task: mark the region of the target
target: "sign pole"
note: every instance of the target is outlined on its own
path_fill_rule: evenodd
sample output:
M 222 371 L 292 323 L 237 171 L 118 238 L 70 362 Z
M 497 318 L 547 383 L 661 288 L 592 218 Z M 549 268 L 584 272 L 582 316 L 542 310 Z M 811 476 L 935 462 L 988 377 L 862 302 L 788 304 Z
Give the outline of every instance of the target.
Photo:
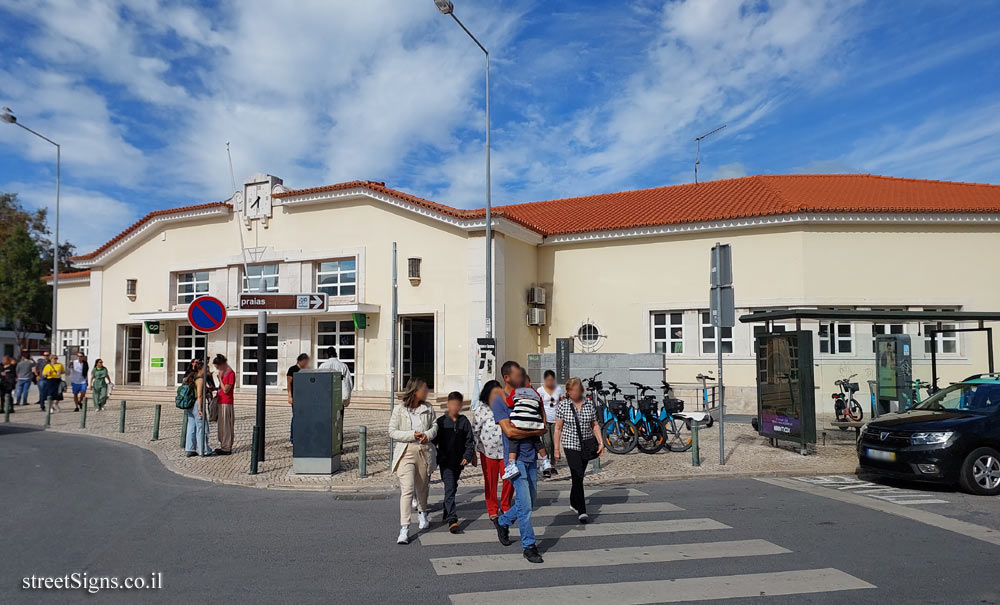
M 397 243 L 393 241 L 392 248 L 392 282 L 391 286 L 392 298 L 391 321 L 391 352 L 390 365 L 389 388 L 390 417 L 394 408 L 394 394 L 396 386 L 397 376 L 397 351 L 398 345 L 397 341 L 398 319 L 397 315 L 398 311 L 398 292 L 397 269 Z M 393 442 L 390 437 L 389 443 L 390 457 L 393 450 Z
M 717 356 L 717 371 L 719 395 L 719 433 L 720 465 L 725 465 L 725 448 L 724 444 L 725 440 L 724 434 L 725 424 L 725 399 L 723 381 L 723 362 L 721 333 L 722 329 L 721 325 L 715 326 L 715 344 Z M 716 302 L 717 308 L 721 309 L 722 305 L 722 288 L 715 288 L 713 294 L 716 298 Z M 716 253 L 718 256 L 718 249 Z
M 265 428 L 266 414 L 265 410 L 266 396 L 266 349 L 267 327 L 267 311 L 259 311 L 257 322 L 257 368 L 256 423 L 259 428 L 259 434 L 257 456 L 258 461 L 265 461 Z

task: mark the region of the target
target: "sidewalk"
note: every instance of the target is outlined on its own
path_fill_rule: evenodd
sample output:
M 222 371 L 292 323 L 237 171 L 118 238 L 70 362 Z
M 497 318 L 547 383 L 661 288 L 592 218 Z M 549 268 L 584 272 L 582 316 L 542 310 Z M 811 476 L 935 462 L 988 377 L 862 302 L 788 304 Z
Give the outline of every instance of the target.
M 255 415 L 254 405 L 236 405 L 236 442 L 231 456 L 187 457 L 180 443 L 182 412 L 172 405 L 162 404 L 159 440 L 151 441 L 155 405 L 136 401 L 127 402 L 125 433 L 119 433 L 120 401 L 110 401 L 104 412 L 88 411 L 86 429 L 80 429 L 81 413 L 73 412 L 72 400 L 62 402 L 62 412 L 52 413 L 50 430 L 75 434 L 85 434 L 126 442 L 152 451 L 168 469 L 187 477 L 222 483 L 274 489 L 332 491 L 340 493 L 392 491 L 398 483 L 389 471 L 388 411 L 348 409 L 345 415 L 344 448 L 341 471 L 332 476 L 295 475 L 291 472 L 292 452 L 288 439 L 291 412 L 289 408 L 267 407 L 266 461 L 260 462 L 258 475 L 250 475 L 250 443 Z M 588 483 L 605 485 L 700 477 L 852 474 L 857 466 L 852 433 L 828 432 L 829 445 L 816 447 L 816 455 L 802 456 L 789 446 L 776 448 L 757 435 L 747 423 L 729 422 L 726 427 L 727 465 L 719 466 L 718 424 L 700 432 L 701 467 L 693 467 L 691 452 L 674 453 L 664 450 L 654 456 L 635 452 L 625 455 L 604 454 L 601 471 L 588 478 Z M 44 426 L 46 414 L 35 405 L 16 407 L 10 422 L 25 425 Z M 367 478 L 358 475 L 358 428 L 361 424 L 367 427 Z M 462 476 L 463 485 L 482 485 L 482 475 L 478 468 L 471 468 Z M 552 483 L 568 483 L 568 470 L 561 464 L 559 478 Z M 214 423 L 211 429 L 213 446 L 217 445 Z

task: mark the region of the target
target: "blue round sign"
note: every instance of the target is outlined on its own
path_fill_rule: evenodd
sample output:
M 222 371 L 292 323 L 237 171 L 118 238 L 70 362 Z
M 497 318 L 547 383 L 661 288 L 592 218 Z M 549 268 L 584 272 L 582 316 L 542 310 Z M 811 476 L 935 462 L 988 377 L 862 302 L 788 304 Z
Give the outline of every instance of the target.
M 196 299 L 191 303 L 188 309 L 188 321 L 192 327 L 201 332 L 208 333 L 216 331 L 224 325 L 227 317 L 227 312 L 224 304 L 217 298 L 209 296 L 204 296 Z

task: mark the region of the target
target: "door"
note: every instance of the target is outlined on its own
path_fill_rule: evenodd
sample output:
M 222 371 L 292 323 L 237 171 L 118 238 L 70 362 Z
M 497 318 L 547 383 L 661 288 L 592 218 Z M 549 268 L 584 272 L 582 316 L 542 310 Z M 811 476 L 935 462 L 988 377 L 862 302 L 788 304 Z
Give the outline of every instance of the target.
M 182 381 L 192 360 L 198 358 L 206 360 L 207 334 L 198 331 L 188 324 L 178 324 L 176 338 L 174 355 L 175 371 L 175 382 L 178 386 Z
M 400 389 L 404 389 L 409 380 L 415 377 L 424 379 L 430 389 L 434 390 L 434 361 L 435 357 L 434 342 L 434 318 L 430 316 L 401 317 L 400 363 L 401 369 L 400 375 L 401 379 Z
M 140 384 L 141 380 L 142 356 L 142 341 L 143 337 L 141 325 L 130 325 L 125 327 L 125 353 L 124 366 L 125 384 Z

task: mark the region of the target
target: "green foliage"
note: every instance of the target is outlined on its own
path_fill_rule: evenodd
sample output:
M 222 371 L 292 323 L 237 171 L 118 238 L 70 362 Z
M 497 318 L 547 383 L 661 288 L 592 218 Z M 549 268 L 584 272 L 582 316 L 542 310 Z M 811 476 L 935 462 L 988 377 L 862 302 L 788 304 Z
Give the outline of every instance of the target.
M 16 333 L 23 347 L 26 333 L 33 330 L 42 330 L 44 326 L 44 319 L 51 311 L 50 289 L 41 280 L 43 273 L 42 259 L 35 243 L 25 227 L 17 224 L 0 243 L 0 314 Z

